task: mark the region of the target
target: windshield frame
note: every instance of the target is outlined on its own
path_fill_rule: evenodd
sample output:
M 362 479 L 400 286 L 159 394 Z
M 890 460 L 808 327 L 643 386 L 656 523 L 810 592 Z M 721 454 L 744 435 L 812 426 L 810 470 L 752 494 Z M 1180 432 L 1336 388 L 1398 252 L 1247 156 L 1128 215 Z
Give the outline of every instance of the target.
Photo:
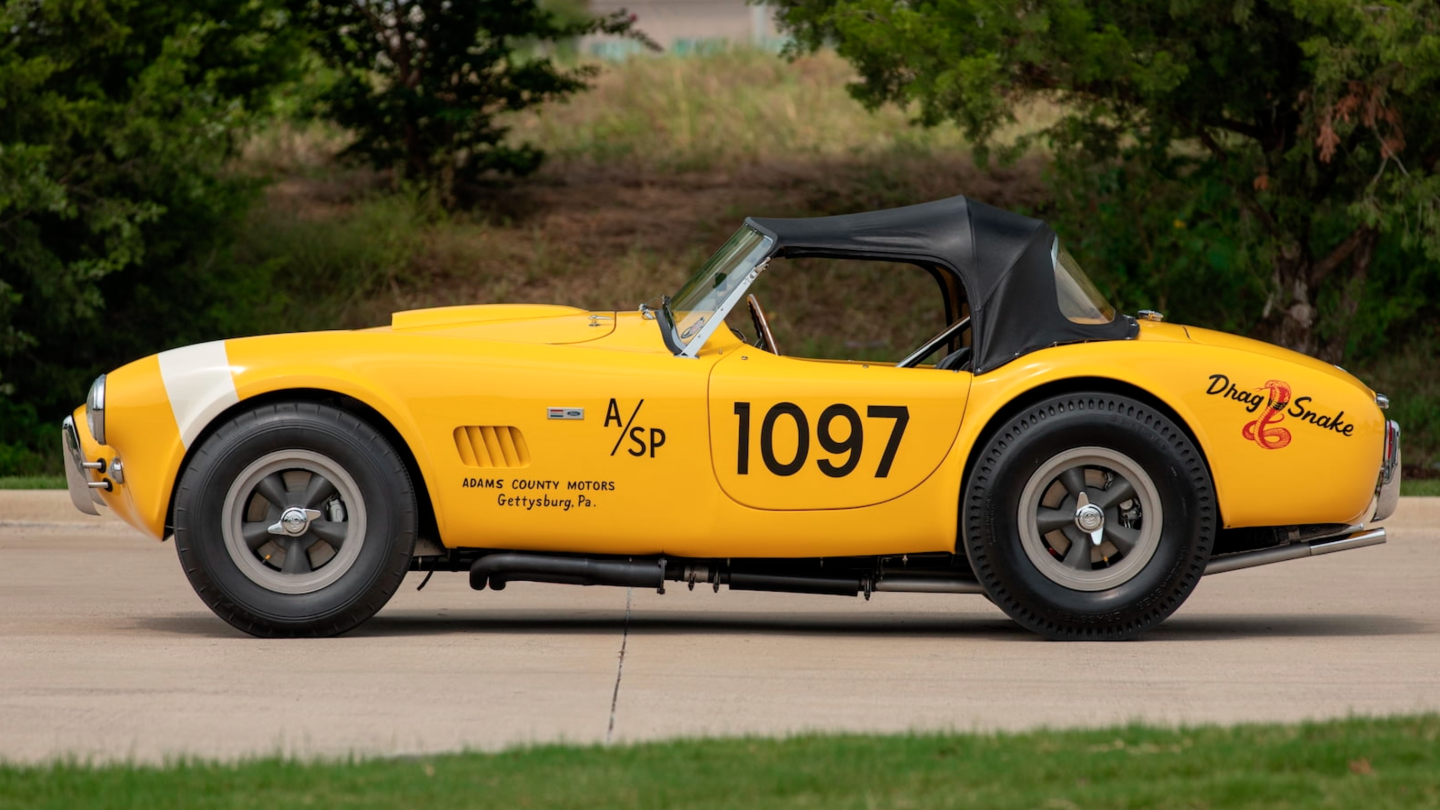
M 655 312 L 666 345 L 676 356 L 694 358 L 769 263 L 776 242 L 775 237 L 746 224 L 741 226 L 673 296 L 665 295 Z M 709 310 L 708 318 L 690 326 L 691 334 L 683 337 L 673 304 L 689 304 L 691 308 L 681 313 L 683 319 L 689 312 Z M 713 309 L 693 306 L 711 298 L 710 293 L 727 279 L 733 284 L 714 304 Z

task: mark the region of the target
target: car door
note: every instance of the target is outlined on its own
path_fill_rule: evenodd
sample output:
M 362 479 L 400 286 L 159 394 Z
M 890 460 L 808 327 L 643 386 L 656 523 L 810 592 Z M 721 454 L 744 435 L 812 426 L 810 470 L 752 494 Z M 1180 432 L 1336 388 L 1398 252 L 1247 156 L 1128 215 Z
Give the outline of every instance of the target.
M 896 367 L 887 364 L 817 360 L 777 356 L 757 348 L 727 353 L 711 370 L 709 392 L 710 445 L 715 475 L 724 493 L 739 504 L 767 510 L 811 510 L 861 507 L 898 498 L 922 483 L 939 467 L 954 442 L 963 414 L 972 378 L 970 372 Z

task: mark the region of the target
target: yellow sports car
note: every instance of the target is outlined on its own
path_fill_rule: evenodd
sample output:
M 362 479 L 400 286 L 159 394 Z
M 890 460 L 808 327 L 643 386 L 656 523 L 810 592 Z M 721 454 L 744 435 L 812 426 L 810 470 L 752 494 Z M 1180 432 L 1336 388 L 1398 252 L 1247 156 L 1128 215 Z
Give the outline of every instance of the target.
M 173 541 L 196 592 L 222 619 L 255 636 L 323 636 L 347 632 L 379 611 L 409 571 L 468 572 L 473 588 L 501 590 L 511 581 L 664 588 L 668 584 L 855 596 L 877 592 L 982 593 L 1023 626 L 1054 639 L 1116 639 L 1134 636 L 1170 616 L 1207 574 L 1382 543 L 1399 491 L 1399 426 L 1383 418 L 1387 400 L 1338 367 L 1251 339 L 1114 312 L 1045 223 L 957 197 L 896 209 L 812 219 L 750 219 L 676 292 L 630 313 L 532 305 L 467 306 L 400 312 L 383 328 L 232 339 L 165 351 L 101 376 L 62 430 L 71 496 L 82 512 L 105 506 L 144 534 Z M 807 257 L 878 262 L 888 272 L 926 275 L 934 333 L 897 361 L 813 359 L 782 354 L 751 287 L 760 276 L 804 272 Z M 725 319 L 747 301 L 751 325 Z

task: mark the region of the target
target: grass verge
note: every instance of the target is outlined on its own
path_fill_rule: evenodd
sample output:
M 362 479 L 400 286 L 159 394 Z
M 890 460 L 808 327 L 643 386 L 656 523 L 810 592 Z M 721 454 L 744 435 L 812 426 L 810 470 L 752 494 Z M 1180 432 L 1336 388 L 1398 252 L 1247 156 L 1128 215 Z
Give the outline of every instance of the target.
M 35 767 L 0 766 L 0 806 L 138 808 L 367 807 L 764 808 L 954 807 L 1025 808 L 1183 807 L 1187 808 L 1434 807 L 1440 800 L 1440 715 L 1382 719 L 1358 719 L 1300 724 L 1166 729 L 1138 725 L 1098 730 L 1042 731 L 1020 734 L 944 734 L 805 736 L 788 739 L 693 740 L 612 747 L 547 746 L 492 754 L 469 753 L 382 760 L 308 763 L 271 758 L 230 765 L 183 761 L 161 767 L 60 764 Z
M 1420 496 L 1433 497 L 1440 496 L 1440 479 L 1401 479 L 1401 496 Z
M 62 476 L 34 475 L 36 476 L 0 476 L 0 490 L 57 490 L 66 488 L 66 479 Z

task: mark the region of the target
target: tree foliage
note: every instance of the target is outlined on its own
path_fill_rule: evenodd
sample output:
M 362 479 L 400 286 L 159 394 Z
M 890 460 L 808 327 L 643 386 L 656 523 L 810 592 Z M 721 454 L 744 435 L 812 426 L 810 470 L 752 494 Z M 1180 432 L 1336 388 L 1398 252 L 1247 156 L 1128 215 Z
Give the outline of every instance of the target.
M 34 405 L 48 415 L 61 403 L 76 401 L 95 372 L 178 340 L 214 314 L 206 306 L 217 302 L 215 258 L 250 198 L 250 184 L 222 173 L 223 161 L 235 151 L 237 133 L 265 103 L 269 90 L 290 75 L 301 45 L 278 8 L 261 0 L 179 0 L 157 4 L 140 0 L 4 0 L 0 5 L 0 362 L 4 386 L 0 393 L 26 401 L 24 409 L 1 402 L 9 434 Z
M 530 0 L 342 0 L 292 0 L 292 8 L 315 32 L 313 47 L 341 76 L 322 99 L 332 119 L 356 134 L 348 153 L 367 159 L 379 169 L 397 169 L 406 178 L 437 184 L 447 201 L 457 186 L 474 183 L 488 172 L 526 174 L 537 168 L 543 155 L 536 146 L 508 144 L 502 115 L 568 96 L 584 88 L 596 69 L 591 66 L 562 67 L 539 48 L 594 33 L 628 36 L 648 43 L 624 11 L 601 17 L 561 15 Z
M 781 0 L 781 19 L 803 49 L 831 42 L 859 69 L 853 95 L 871 107 L 891 102 L 913 108 L 924 125 L 952 119 L 984 151 L 1028 102 L 1056 104 L 1060 119 L 1039 134 L 1053 151 L 1055 188 L 1062 229 L 1109 261 L 1100 274 L 1161 296 L 1180 296 L 1229 326 L 1255 318 L 1262 336 L 1336 362 L 1374 331 L 1355 317 L 1363 301 L 1374 300 L 1387 324 L 1416 318 L 1440 261 L 1440 140 L 1440 5 L 1431 0 L 1358 4 L 1344 0 L 1143 0 L 1115 3 L 1099 0 Z M 1030 146 L 1024 137 L 1006 153 Z

